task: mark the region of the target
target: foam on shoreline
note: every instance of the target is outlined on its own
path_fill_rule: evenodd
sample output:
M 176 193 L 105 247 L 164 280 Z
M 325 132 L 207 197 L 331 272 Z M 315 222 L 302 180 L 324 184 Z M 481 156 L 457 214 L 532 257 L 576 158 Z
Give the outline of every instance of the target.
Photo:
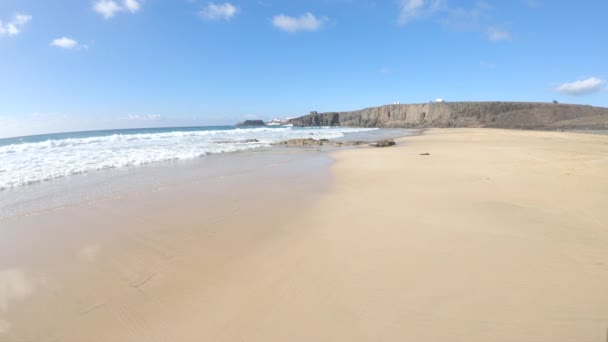
M 294 138 L 304 138 L 312 135 L 316 138 L 332 139 L 341 138 L 350 133 L 376 130 L 367 128 L 333 128 L 326 127 L 305 129 L 288 127 L 276 127 L 224 129 L 206 128 L 196 131 L 175 131 L 152 133 L 143 132 L 139 133 L 99 135 L 84 137 L 72 137 L 68 134 L 42 141 L 29 141 L 15 142 L 10 139 L 8 144 L 0 145 L 0 190 L 41 182 L 62 177 L 106 169 L 145 165 L 164 161 L 189 160 L 212 154 L 228 153 L 256 149 L 269 146 L 273 143 Z M 75 136 L 83 133 L 74 133 Z

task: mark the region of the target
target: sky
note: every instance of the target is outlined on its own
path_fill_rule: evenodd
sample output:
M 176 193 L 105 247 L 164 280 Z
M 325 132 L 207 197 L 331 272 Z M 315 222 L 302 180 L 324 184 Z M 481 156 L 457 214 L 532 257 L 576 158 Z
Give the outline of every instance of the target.
M 231 124 L 246 119 L 266 119 L 304 115 L 311 111 L 345 111 L 392 103 L 420 103 L 442 98 L 448 101 L 521 101 L 574 103 L 608 107 L 608 20 L 608 0 L 557 1 L 553 0 L 376 0 L 235 0 L 225 1 L 171 0 L 0 0 L 0 137 L 94 129 Z

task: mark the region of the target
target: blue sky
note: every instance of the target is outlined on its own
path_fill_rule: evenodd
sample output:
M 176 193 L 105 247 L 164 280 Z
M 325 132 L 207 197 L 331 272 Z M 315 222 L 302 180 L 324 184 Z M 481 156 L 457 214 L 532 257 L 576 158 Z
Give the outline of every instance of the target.
M 89 129 L 211 124 L 231 124 L 241 119 L 298 116 L 313 110 L 324 111 L 350 110 L 400 101 L 404 103 L 426 102 L 440 97 L 450 101 L 557 101 L 608 107 L 608 44 L 607 0 L 557 1 L 542 0 L 480 1 L 452 0 L 391 0 L 381 1 L 349 0 L 231 1 L 161 0 L 1 0 L 0 7 L 0 136 Z

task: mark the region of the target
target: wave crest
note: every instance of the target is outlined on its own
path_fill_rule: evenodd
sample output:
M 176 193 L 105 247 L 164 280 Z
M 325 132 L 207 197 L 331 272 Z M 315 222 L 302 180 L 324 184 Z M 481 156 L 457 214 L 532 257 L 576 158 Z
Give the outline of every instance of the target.
M 331 128 L 327 127 L 306 129 L 286 127 L 274 128 L 262 127 L 260 128 L 243 128 L 224 130 L 179 131 L 156 133 L 114 134 L 105 136 L 76 138 L 53 139 L 40 142 L 13 144 L 0 147 L 0 190 L 20 186 L 71 175 L 112 168 L 143 165 L 163 161 L 194 159 L 208 154 L 234 152 L 264 147 L 276 142 L 289 139 L 310 137 L 311 132 L 315 138 L 334 139 L 344 137 L 344 134 L 372 130 L 363 128 Z

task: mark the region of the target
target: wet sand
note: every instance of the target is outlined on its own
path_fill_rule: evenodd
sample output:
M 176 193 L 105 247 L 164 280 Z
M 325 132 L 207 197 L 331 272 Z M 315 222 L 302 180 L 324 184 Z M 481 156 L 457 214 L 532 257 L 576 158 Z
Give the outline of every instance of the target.
M 304 207 L 316 201 L 329 187 L 331 157 L 320 152 L 289 149 L 274 150 L 209 156 L 200 160 L 83 175 L 35 185 L 17 192 L 17 202 L 0 222 L 0 341 L 140 341 L 133 332 L 145 333 L 156 316 L 171 320 L 171 306 L 186 303 L 190 295 L 204 288 L 215 270 L 227 268 L 228 263 L 247 254 L 249 249 L 271 236 Z M 37 203 L 60 196 L 59 205 Z M 42 194 L 31 198 L 25 197 L 29 191 Z
M 333 152 L 332 182 L 327 191 L 322 182 L 325 164 L 305 160 L 270 176 L 246 174 L 228 191 L 222 185 L 209 190 L 215 196 L 204 196 L 206 188 L 187 183 L 156 194 L 103 201 L 88 206 L 59 210 L 4 223 L 0 231 L 0 341 L 385 341 L 604 341 L 608 322 L 608 137 L 583 134 L 479 129 L 431 130 L 420 136 L 403 138 L 395 148 L 377 149 L 366 148 Z M 225 196 L 226 201 L 204 201 Z

